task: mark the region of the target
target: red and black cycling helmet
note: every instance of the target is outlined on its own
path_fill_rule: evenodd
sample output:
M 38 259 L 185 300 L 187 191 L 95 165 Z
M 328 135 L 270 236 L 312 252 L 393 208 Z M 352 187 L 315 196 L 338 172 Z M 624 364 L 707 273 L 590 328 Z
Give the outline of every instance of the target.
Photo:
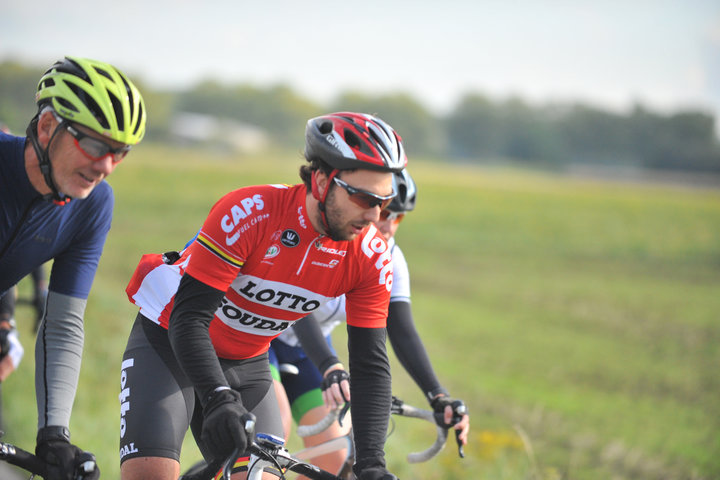
M 400 172 L 406 167 L 407 159 L 401 137 L 386 123 L 377 117 L 368 114 L 348 112 L 337 112 L 313 118 L 307 122 L 306 131 L 305 155 L 307 159 L 320 159 L 336 170 L 363 169 L 391 172 Z

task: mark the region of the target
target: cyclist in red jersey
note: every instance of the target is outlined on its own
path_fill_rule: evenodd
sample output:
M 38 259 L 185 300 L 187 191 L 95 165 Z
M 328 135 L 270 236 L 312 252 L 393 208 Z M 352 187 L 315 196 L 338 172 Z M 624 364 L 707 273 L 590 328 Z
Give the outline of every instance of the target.
M 348 375 L 333 348 L 331 334 L 334 329 L 345 321 L 345 297 L 341 296 L 327 303 L 272 341 L 269 354 L 284 427 L 288 438 L 294 418 L 299 425 L 314 425 L 329 414 L 331 409 L 342 406 L 350 399 Z M 462 400 L 451 397 L 438 380 L 427 351 L 415 325 L 410 304 L 411 291 L 408 264 L 400 247 L 395 241 L 395 234 L 404 216 L 415 208 L 418 189 L 407 168 L 393 175 L 393 185 L 396 195 L 375 224 L 388 243 L 392 252 L 393 270 L 393 281 L 387 321 L 388 338 L 400 363 L 425 395 L 433 410 L 445 416 L 435 418 L 440 427 L 453 427 L 462 445 L 467 443 L 470 421 L 466 406 Z M 320 433 L 303 437 L 305 447 L 317 445 L 346 434 L 351 422 L 335 422 Z M 316 466 L 332 472 L 340 471 L 346 461 L 347 451 L 340 449 L 310 459 Z M 279 373 L 286 368 L 286 374 Z
M 244 448 L 246 440 L 241 433 L 243 418 L 248 411 L 257 416 L 257 431 L 283 436 L 267 355 L 270 341 L 294 323 L 338 295 L 346 294 L 348 339 L 354 417 L 364 419 L 354 426 L 357 459 L 354 470 L 360 480 L 395 479 L 386 469 L 383 449 L 391 401 L 390 371 L 385 345 L 385 329 L 392 279 L 391 251 L 374 223 L 394 196 L 391 173 L 403 170 L 407 161 L 401 139 L 382 119 L 366 114 L 342 112 L 309 119 L 306 129 L 305 165 L 299 171 L 304 184 L 252 186 L 230 192 L 215 203 L 196 238 L 180 254 L 144 255 L 127 288 L 128 296 L 140 309 L 129 339 L 122 363 L 120 452 L 122 480 L 175 480 L 179 474 L 180 449 L 187 429 L 191 428 L 200 449 L 207 461 L 228 456 L 234 447 Z

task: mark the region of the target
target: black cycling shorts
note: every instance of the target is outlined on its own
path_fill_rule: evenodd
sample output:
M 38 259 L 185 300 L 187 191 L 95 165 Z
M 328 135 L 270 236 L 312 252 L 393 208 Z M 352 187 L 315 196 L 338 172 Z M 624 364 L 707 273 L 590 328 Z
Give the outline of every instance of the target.
M 161 326 L 138 314 L 131 331 L 123 358 L 121 377 L 120 409 L 121 413 L 120 446 L 120 463 L 132 457 L 163 457 L 179 460 L 182 444 L 187 431 L 190 426 L 201 452 L 207 453 L 200 439 L 202 423 L 202 409 L 190 381 L 184 374 L 176 360 L 169 342 L 167 330 Z M 267 354 L 248 359 L 240 360 L 219 359 L 230 386 L 241 394 L 244 406 L 257 416 L 256 431 L 269 433 L 283 437 L 283 431 L 277 402 L 274 392 Z

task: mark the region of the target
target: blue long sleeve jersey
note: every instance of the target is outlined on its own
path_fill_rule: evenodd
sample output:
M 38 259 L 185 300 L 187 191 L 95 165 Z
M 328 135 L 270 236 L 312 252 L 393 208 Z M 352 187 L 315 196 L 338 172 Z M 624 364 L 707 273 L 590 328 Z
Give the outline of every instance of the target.
M 103 180 L 86 199 L 74 199 L 62 207 L 44 199 L 31 185 L 24 166 L 24 152 L 27 138 L 0 133 L 0 296 L 39 265 L 54 258 L 49 287 L 51 291 L 78 298 L 87 299 L 98 264 L 106 237 L 111 225 L 114 200 L 112 189 L 108 183 Z

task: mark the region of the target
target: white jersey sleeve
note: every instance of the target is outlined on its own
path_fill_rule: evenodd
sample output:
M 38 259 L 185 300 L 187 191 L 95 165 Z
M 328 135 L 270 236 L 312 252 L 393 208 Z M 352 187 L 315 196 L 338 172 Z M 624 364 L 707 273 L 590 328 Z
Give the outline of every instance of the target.
M 346 320 L 345 302 L 345 295 L 333 298 L 321 306 L 313 313 L 319 324 L 324 336 L 328 336 L 334 329 L 338 325 Z M 290 328 L 285 330 L 277 339 L 291 346 L 298 346 L 299 341 L 294 331 Z
M 24 354 L 24 348 L 19 340 L 17 330 L 13 328 L 8 334 L 7 338 L 10 346 L 9 350 L 8 355 L 11 359 L 12 364 L 14 369 L 17 369 Z
M 391 238 L 390 247 L 392 250 L 393 272 L 393 281 L 390 302 L 402 301 L 406 302 L 410 302 L 411 289 L 410 288 L 410 279 L 408 265 L 402 252 L 399 246 Z

